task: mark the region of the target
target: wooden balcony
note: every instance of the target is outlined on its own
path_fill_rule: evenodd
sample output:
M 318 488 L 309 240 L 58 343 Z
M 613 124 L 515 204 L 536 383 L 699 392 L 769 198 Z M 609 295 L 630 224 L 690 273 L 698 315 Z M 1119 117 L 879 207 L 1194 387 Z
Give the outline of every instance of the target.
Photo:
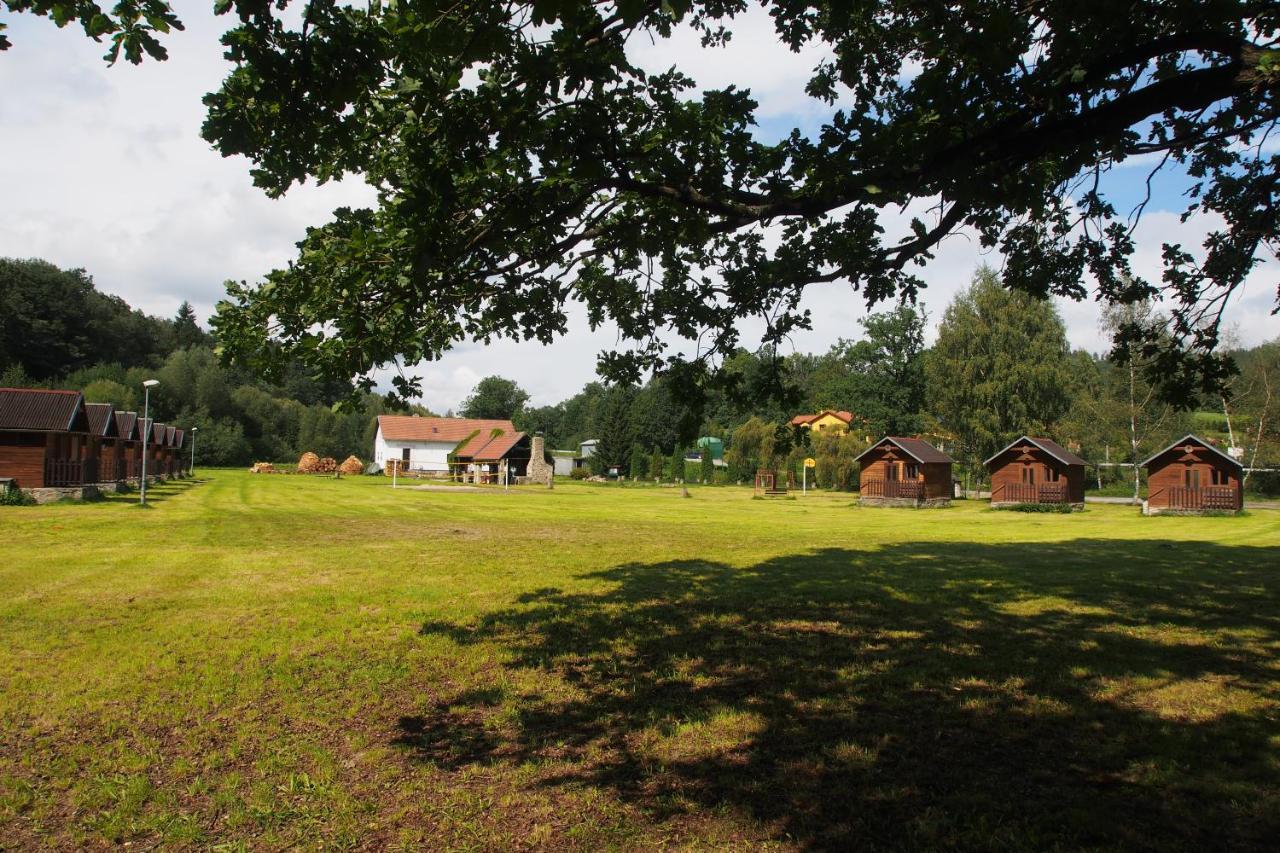
M 1013 483 L 1005 485 L 998 494 L 995 501 L 1006 503 L 1059 504 L 1068 502 L 1068 494 L 1066 482 L 1036 484 L 1026 483 Z
M 44 479 L 46 487 L 74 487 L 97 482 L 97 460 L 61 459 L 54 458 L 45 460 L 45 475 Z
M 920 500 L 923 496 L 923 485 L 920 481 L 912 480 L 903 481 L 889 480 L 870 480 L 863 484 L 861 492 L 862 497 L 872 498 Z
M 1208 510 L 1237 511 L 1239 507 L 1237 492 L 1232 486 L 1211 486 L 1199 488 L 1174 487 L 1167 490 L 1169 498 L 1168 506 L 1172 509 L 1197 511 Z

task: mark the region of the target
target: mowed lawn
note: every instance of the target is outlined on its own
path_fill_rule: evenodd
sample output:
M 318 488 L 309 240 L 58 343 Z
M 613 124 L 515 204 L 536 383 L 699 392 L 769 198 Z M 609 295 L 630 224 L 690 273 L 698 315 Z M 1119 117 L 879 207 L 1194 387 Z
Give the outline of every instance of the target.
M 678 489 L 575 485 L 497 493 L 392 490 L 384 478 L 329 479 L 219 471 L 155 489 L 150 510 L 123 501 L 0 510 L 0 848 L 137 846 L 464 849 L 677 847 L 924 849 L 1273 849 L 1280 837 L 1280 512 L 1233 518 L 1141 518 L 1132 507 L 1096 506 L 1071 516 L 994 512 L 975 502 L 940 511 L 858 509 L 846 494 L 764 502 L 745 489 Z

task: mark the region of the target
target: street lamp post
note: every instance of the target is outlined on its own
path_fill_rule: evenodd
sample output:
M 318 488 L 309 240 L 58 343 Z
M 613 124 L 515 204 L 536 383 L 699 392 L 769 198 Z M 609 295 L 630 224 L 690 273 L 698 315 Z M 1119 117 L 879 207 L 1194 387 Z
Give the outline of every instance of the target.
M 146 505 L 147 467 L 148 443 L 152 429 L 149 419 L 149 390 L 159 384 L 157 380 L 147 380 L 142 383 L 144 390 L 144 413 L 143 424 L 145 429 L 143 439 L 143 451 L 140 490 L 140 505 Z
M 191 430 L 192 436 L 191 459 L 188 475 L 192 477 L 194 476 L 194 462 L 195 452 L 196 434 L 198 431 L 198 427 L 193 426 Z

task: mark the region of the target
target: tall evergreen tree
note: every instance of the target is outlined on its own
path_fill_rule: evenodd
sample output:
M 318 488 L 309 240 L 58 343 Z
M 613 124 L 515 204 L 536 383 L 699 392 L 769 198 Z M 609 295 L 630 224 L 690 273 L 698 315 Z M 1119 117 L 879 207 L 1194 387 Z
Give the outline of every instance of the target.
M 1068 409 L 1071 380 L 1067 357 L 1069 352 L 1063 323 L 1053 303 L 1002 287 L 994 271 L 985 266 L 976 273 L 971 286 L 959 293 L 947 309 L 939 328 L 938 339 L 927 361 L 929 401 L 941 425 L 955 435 L 960 454 L 973 466 L 1022 432 L 1045 433 Z

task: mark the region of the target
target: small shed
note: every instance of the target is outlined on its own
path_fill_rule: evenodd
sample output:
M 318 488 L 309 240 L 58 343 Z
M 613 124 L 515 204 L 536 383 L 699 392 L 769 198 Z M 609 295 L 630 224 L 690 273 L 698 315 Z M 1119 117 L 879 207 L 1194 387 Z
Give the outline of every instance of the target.
M 474 482 L 500 484 L 504 482 L 503 475 L 504 470 L 508 478 L 505 482 L 512 482 L 527 475 L 532 453 L 532 438 L 523 431 L 499 434 L 476 440 L 455 454 L 457 462 L 462 468 L 465 478 L 467 473 Z
M 883 437 L 856 458 L 861 466 L 859 484 L 860 504 L 870 506 L 944 507 L 949 505 L 952 494 L 952 459 L 928 442 L 917 438 L 895 437 Z
M 123 412 L 117 411 L 115 414 L 121 447 L 120 459 L 123 470 L 122 479 L 127 480 L 139 480 L 141 465 L 142 424 L 137 412 Z
M 991 506 L 1004 507 L 1022 504 L 1069 504 L 1077 508 L 1083 508 L 1084 499 L 1085 461 L 1051 439 L 1023 435 L 984 462 L 991 476 Z
M 90 426 L 82 394 L 78 391 L 12 388 L 0 388 L 0 478 L 10 479 L 16 487 L 30 492 L 39 500 L 86 496 L 95 493 L 97 458 L 90 453 Z
M 118 433 L 113 405 L 107 403 L 86 403 L 85 407 L 89 425 L 89 436 L 85 447 L 81 449 L 82 458 L 96 458 L 95 481 L 109 489 L 114 489 L 120 478 L 117 475 L 117 458 L 119 450 Z
M 1148 476 L 1148 496 L 1144 509 L 1149 514 L 1175 513 L 1180 514 L 1197 514 L 1209 512 L 1239 512 L 1243 507 L 1243 465 L 1202 438 L 1189 434 L 1144 461 Z

